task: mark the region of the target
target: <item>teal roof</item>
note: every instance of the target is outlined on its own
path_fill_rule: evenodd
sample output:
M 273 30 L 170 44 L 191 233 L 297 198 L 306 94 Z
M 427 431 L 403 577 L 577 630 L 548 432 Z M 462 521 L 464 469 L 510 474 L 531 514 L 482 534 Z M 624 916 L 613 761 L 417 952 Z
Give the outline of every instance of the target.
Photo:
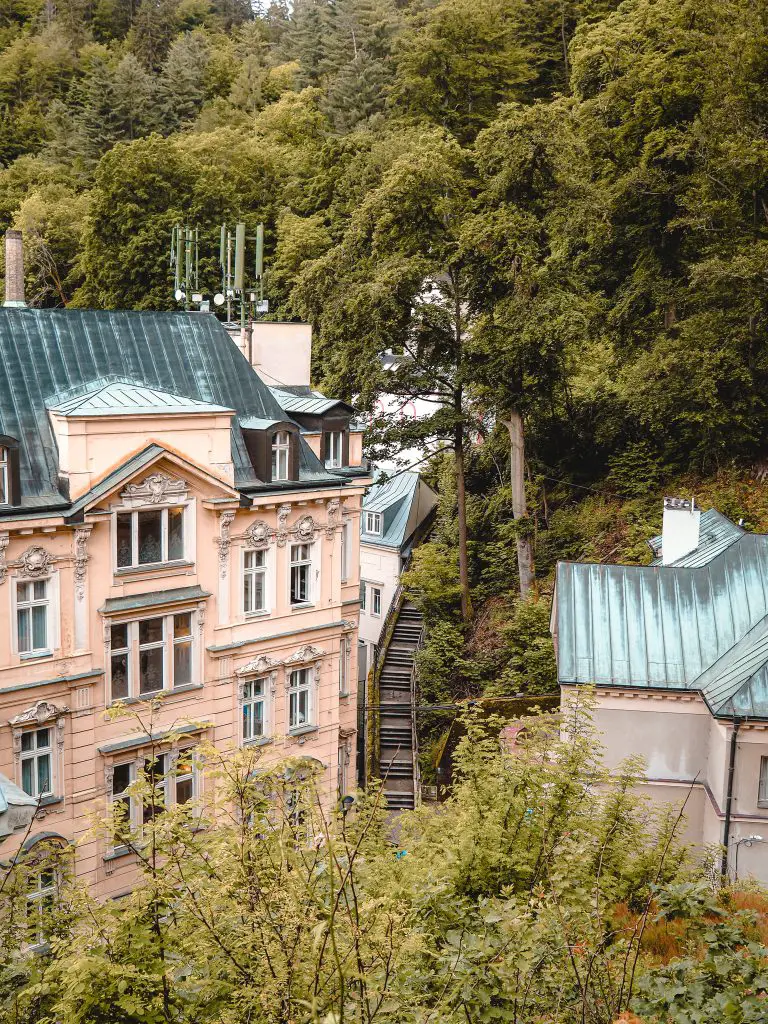
M 416 529 L 437 504 L 437 500 L 432 491 L 422 485 L 428 493 L 425 507 L 418 510 L 418 515 L 414 516 L 414 502 L 419 492 L 420 478 L 418 472 L 406 471 L 380 483 L 374 483 L 368 490 L 363 501 L 363 512 L 379 512 L 382 517 L 382 534 L 369 533 L 365 530 L 366 522 L 365 514 L 361 516 L 361 543 L 396 548 L 401 548 L 410 538 Z
M 290 412 L 312 415 L 322 415 L 333 408 L 339 406 L 352 413 L 352 407 L 339 400 L 328 398 L 317 391 L 295 389 L 291 391 L 273 387 L 270 389 L 282 408 Z
M 121 377 L 111 375 L 56 396 L 45 403 L 50 410 L 66 417 L 87 416 L 107 416 L 137 414 L 155 414 L 224 413 L 233 411 L 225 407 L 174 394 L 168 391 L 152 387 Z
M 110 615 L 128 611 L 135 611 L 150 608 L 156 608 L 182 602 L 199 601 L 211 596 L 210 592 L 204 591 L 198 584 L 188 587 L 176 588 L 137 594 L 116 598 L 108 598 L 99 610 L 100 613 Z
M 644 566 L 561 563 L 557 566 L 556 597 L 556 621 L 559 681 L 563 684 L 591 683 L 612 686 L 700 691 L 715 715 L 729 717 L 735 714 L 768 719 L 768 536 L 741 532 L 729 543 L 701 565 Z
M 704 565 L 741 537 L 745 531 L 715 509 L 712 508 L 701 513 L 699 531 L 699 544 L 695 550 L 675 561 L 672 565 L 694 567 Z M 655 553 L 660 552 L 662 539 L 660 535 L 648 542 Z M 663 564 L 660 557 L 654 560 L 653 564 Z
M 9 806 L 37 806 L 37 800 L 26 793 L 15 783 L 4 775 L 0 774 L 0 814 L 4 813 L 8 810 Z
M 18 439 L 22 507 L 61 507 L 56 446 L 46 407 L 68 403 L 75 388 L 92 395 L 92 402 L 104 382 L 129 381 L 136 387 L 186 400 L 195 409 L 200 402 L 210 407 L 232 409 L 239 416 L 275 421 L 286 419 L 286 413 L 212 314 L 175 312 L 152 312 L 58 309 L 0 308 L 0 432 Z M 254 491 L 264 486 L 253 470 L 238 422 L 232 421 L 232 451 L 236 488 Z M 301 441 L 300 482 L 310 485 L 321 482 L 340 483 Z

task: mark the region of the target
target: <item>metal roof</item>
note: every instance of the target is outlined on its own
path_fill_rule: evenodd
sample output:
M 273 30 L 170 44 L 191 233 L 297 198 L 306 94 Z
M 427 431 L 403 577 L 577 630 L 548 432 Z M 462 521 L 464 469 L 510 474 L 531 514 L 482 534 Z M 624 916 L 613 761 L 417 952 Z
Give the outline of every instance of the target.
M 0 814 L 4 813 L 8 810 L 9 806 L 29 806 L 33 807 L 37 806 L 37 799 L 30 796 L 15 783 L 4 775 L 0 773 Z M 1 833 L 0 837 L 5 838 Z
M 0 432 L 18 438 L 22 505 L 61 505 L 56 446 L 46 404 L 58 405 L 75 388 L 93 389 L 106 378 L 122 378 L 154 391 L 236 411 L 237 415 L 275 421 L 287 418 L 284 410 L 212 314 L 64 309 L 48 310 L 0 307 Z M 233 420 L 231 438 L 236 487 L 254 489 L 260 486 L 250 461 L 239 424 Z M 329 473 L 301 441 L 300 481 L 338 483 L 338 478 Z
M 313 415 L 321 415 L 338 405 L 352 413 L 352 407 L 340 400 L 330 399 L 316 391 L 309 391 L 302 393 L 271 387 L 270 390 L 283 409 L 292 412 Z
M 740 532 L 738 537 L 702 565 L 642 566 L 560 563 L 557 570 L 556 619 L 558 646 L 558 673 L 560 682 L 699 691 L 716 715 L 748 714 L 768 718 L 768 536 Z
M 123 377 L 110 375 L 56 396 L 45 403 L 49 410 L 68 417 L 83 416 L 108 416 L 134 414 L 153 414 L 224 413 L 234 411 L 224 406 L 216 405 L 174 394 L 168 391 L 150 387 Z
M 699 544 L 695 550 L 671 563 L 672 565 L 694 567 L 704 565 L 741 537 L 745 531 L 715 509 L 712 508 L 701 513 L 700 522 Z M 654 551 L 661 551 L 662 537 L 660 535 L 649 540 L 649 544 Z M 663 564 L 660 556 L 651 564 L 658 565 Z
M 361 543 L 400 548 L 437 504 L 437 499 L 433 492 L 421 481 L 418 472 L 406 471 L 380 483 L 374 483 L 368 490 L 363 501 L 363 512 L 379 512 L 382 517 L 382 534 L 369 533 L 365 530 L 366 522 L 365 514 L 361 516 Z M 428 492 L 426 507 L 419 510 L 418 520 L 412 523 L 412 529 L 408 529 L 420 485 Z
M 108 598 L 99 610 L 100 613 L 108 615 L 129 611 L 159 607 L 181 602 L 199 601 L 211 596 L 210 592 L 205 591 L 197 584 L 189 587 L 175 588 L 132 595 L 116 598 Z

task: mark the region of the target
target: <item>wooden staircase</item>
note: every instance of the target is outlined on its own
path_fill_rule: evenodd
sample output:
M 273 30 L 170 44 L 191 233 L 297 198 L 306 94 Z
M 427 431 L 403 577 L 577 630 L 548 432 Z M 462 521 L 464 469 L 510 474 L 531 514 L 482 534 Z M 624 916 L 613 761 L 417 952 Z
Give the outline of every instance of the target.
M 392 810 L 412 809 L 415 805 L 418 783 L 417 746 L 414 716 L 415 702 L 415 655 L 421 645 L 423 636 L 423 622 L 421 613 L 412 602 L 404 601 L 400 607 L 383 658 L 379 680 L 379 736 L 378 768 L 388 806 Z

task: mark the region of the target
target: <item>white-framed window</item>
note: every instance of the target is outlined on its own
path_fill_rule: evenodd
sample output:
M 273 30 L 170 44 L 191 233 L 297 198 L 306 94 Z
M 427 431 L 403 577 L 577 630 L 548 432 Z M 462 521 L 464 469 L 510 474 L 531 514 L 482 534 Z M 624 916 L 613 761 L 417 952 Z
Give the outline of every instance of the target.
M 343 449 L 344 435 L 343 431 L 333 431 L 325 433 L 325 464 L 327 468 L 338 468 L 343 466 Z
M 16 582 L 16 639 L 18 653 L 23 656 L 39 655 L 50 651 L 52 647 L 51 596 L 51 579 L 37 580 Z
M 133 621 L 112 623 L 110 627 L 110 701 L 148 695 L 194 683 L 196 674 L 197 646 L 194 635 L 191 610 L 155 616 Z
M 382 591 L 380 587 L 372 586 L 371 589 L 371 614 L 374 616 L 380 616 L 381 614 Z
M 248 680 L 243 686 L 242 723 L 242 738 L 244 743 L 264 738 L 266 734 L 267 712 L 267 680 L 263 679 Z
M 199 796 L 199 777 L 193 746 L 174 751 L 163 751 L 127 762 L 113 764 L 112 772 L 112 806 L 118 810 L 127 841 L 130 834 L 140 832 L 141 825 L 147 823 L 170 807 L 186 804 Z M 147 799 L 142 799 L 130 791 L 140 772 L 151 788 Z
M 38 799 L 54 795 L 53 766 L 53 728 L 48 727 L 24 731 L 21 736 L 21 788 L 29 795 Z
M 0 446 L 0 505 L 9 504 L 9 473 L 10 469 L 9 452 L 8 448 L 4 446 Z
M 27 885 L 26 906 L 27 942 L 30 947 L 43 946 L 47 939 L 51 912 L 55 907 L 59 885 L 58 873 L 55 866 L 46 865 L 32 871 L 26 880 Z
M 382 531 L 382 518 L 381 513 L 366 511 L 365 514 L 365 532 L 374 535 L 381 535 Z
M 288 690 L 289 712 L 288 717 L 289 731 L 303 728 L 312 725 L 314 713 L 313 702 L 313 676 L 314 670 L 310 668 L 301 668 L 290 672 Z
M 246 615 L 264 612 L 267 608 L 267 552 L 263 550 L 244 550 L 243 555 L 243 610 Z
M 348 522 L 343 522 L 341 532 L 341 552 L 340 563 L 341 581 L 345 583 L 348 579 L 350 566 L 350 531 Z
M 185 520 L 186 510 L 184 506 L 167 507 L 116 513 L 115 531 L 116 541 L 116 565 L 118 569 L 158 565 L 185 560 Z
M 337 795 L 340 800 L 346 793 L 346 777 L 347 755 L 347 748 L 343 745 L 339 745 L 337 756 Z
M 360 583 L 360 607 L 361 611 L 366 612 L 366 607 L 367 587 L 366 582 L 361 580 Z
M 768 756 L 763 756 L 760 760 L 759 789 L 758 790 L 758 805 L 764 807 L 768 806 Z
M 307 543 L 291 544 L 290 553 L 290 605 L 297 605 L 310 603 L 312 599 L 311 574 L 312 563 L 311 558 L 311 545 Z
M 272 450 L 272 481 L 289 480 L 290 435 L 287 431 L 278 431 L 273 435 Z
M 342 637 L 340 645 L 339 662 L 339 692 L 340 696 L 347 696 L 349 693 L 350 669 L 350 643 L 347 637 Z

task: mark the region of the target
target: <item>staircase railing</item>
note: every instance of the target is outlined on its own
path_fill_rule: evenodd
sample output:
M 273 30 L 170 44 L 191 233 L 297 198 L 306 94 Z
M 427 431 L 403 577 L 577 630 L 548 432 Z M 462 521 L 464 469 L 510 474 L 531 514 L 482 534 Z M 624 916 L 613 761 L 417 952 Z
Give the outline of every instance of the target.
M 412 725 L 412 751 L 414 808 L 421 803 L 421 791 L 418 736 L 416 711 L 418 699 L 417 687 L 418 683 L 418 667 L 417 658 L 419 651 L 423 648 L 425 636 L 425 629 L 422 619 L 422 627 L 420 631 L 416 647 L 414 651 L 410 682 L 411 719 Z

